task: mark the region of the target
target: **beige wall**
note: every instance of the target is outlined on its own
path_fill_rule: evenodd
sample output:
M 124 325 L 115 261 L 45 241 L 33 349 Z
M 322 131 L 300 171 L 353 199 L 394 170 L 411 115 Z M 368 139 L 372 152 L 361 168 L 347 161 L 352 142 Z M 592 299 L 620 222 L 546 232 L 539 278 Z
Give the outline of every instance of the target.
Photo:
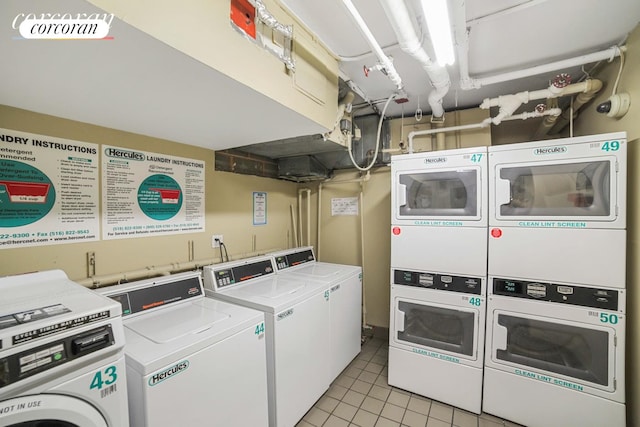
M 193 241 L 193 260 L 206 260 L 219 257 L 219 250 L 211 247 L 211 234 L 222 234 L 231 258 L 239 258 L 251 253 L 289 247 L 291 232 L 290 205 L 296 206 L 297 200 L 296 184 L 284 181 L 213 171 L 214 151 L 53 117 L 4 106 L 0 106 L 0 127 L 87 142 L 112 145 L 201 160 L 205 162 L 206 174 L 205 183 L 206 199 L 205 204 L 206 228 L 205 232 L 164 236 L 160 236 L 12 249 L 0 249 L 0 276 L 56 268 L 62 269 L 74 280 L 87 278 L 86 252 L 96 252 L 96 275 L 101 276 L 174 263 L 186 263 L 189 259 L 189 242 Z M 267 191 L 267 225 L 253 226 L 252 191 Z
M 609 97 L 619 69 L 620 60 L 618 59 L 604 68 L 596 77 L 607 83 L 595 101 L 583 110 L 575 123 L 574 132 L 575 136 L 620 131 L 626 131 L 628 135 L 628 160 L 627 164 L 628 176 L 627 241 L 627 341 L 627 396 L 628 426 L 640 425 L 640 368 L 637 363 L 640 358 L 640 289 L 640 264 L 638 260 L 640 256 L 640 198 L 638 192 L 640 188 L 640 150 L 638 146 L 640 138 L 640 26 L 631 35 L 627 42 L 628 51 L 625 56 L 625 65 L 619 83 L 618 92 L 628 92 L 631 97 L 631 109 L 622 119 L 612 119 L 596 112 L 595 107 Z
M 390 277 L 390 227 L 391 219 L 390 190 L 391 180 L 389 167 L 373 169 L 369 179 L 362 186 L 358 183 L 338 184 L 339 181 L 357 179 L 360 175 L 353 172 L 338 173 L 331 183 L 322 184 L 321 195 L 320 242 L 317 251 L 321 261 L 363 265 L 364 298 L 366 311 L 365 320 L 368 326 L 388 328 L 390 307 L 389 299 Z M 491 139 L 490 128 L 448 133 L 445 139 L 446 148 L 458 148 L 490 145 Z M 390 124 L 391 148 L 397 148 L 401 140 L 406 143 L 409 131 L 422 130 L 431 128 L 429 117 L 425 116 L 419 123 L 412 117 L 392 120 Z M 361 232 L 361 218 L 352 216 L 331 216 L 331 198 L 359 197 L 361 190 L 363 195 L 363 232 Z M 488 115 L 488 111 L 473 109 L 447 113 L 445 120 L 445 127 L 482 122 Z M 318 184 L 308 186 L 313 189 L 311 213 L 312 244 L 317 245 L 317 204 Z M 416 152 L 431 150 L 431 137 L 415 138 L 414 148 Z M 364 234 L 364 243 L 360 241 Z

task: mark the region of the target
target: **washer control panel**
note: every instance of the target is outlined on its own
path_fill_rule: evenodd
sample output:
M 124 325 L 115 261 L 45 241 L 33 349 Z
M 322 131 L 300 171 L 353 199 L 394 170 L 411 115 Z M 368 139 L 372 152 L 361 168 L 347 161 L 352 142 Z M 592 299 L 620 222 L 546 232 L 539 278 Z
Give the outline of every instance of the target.
M 308 249 L 306 250 L 292 253 L 280 256 L 275 257 L 275 262 L 276 268 L 280 271 L 302 264 L 315 261 L 315 258 L 312 249 Z
M 221 289 L 252 279 L 275 273 L 271 260 L 264 260 L 225 269 L 217 270 L 213 271 L 217 289 Z

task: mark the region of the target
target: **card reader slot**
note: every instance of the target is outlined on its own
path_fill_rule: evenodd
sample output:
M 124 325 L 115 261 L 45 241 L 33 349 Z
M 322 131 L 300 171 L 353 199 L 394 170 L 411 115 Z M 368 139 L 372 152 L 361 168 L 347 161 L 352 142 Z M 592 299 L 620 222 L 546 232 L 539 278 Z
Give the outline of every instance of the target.
M 113 340 L 111 330 L 109 327 L 105 327 L 95 330 L 90 333 L 73 339 L 71 343 L 72 355 L 80 355 L 84 353 L 88 353 L 105 347 L 109 346 Z

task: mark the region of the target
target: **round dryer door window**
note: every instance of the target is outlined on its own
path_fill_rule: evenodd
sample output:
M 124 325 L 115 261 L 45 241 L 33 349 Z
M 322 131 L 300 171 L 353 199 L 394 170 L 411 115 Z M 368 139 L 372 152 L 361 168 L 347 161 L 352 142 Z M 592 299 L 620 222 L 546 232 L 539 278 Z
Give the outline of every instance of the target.
M 40 394 L 18 397 L 0 402 L 0 425 L 10 427 L 109 427 L 104 418 L 96 408 L 84 401 L 74 397 L 61 395 Z

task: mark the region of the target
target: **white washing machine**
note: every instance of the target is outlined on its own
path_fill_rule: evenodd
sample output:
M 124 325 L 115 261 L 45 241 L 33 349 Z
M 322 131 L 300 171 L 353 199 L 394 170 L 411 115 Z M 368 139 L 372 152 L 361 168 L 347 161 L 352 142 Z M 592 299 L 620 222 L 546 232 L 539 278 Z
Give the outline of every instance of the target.
M 391 156 L 391 266 L 395 268 L 422 269 L 465 275 L 486 275 L 488 190 L 487 183 L 487 147 L 470 148 Z
M 331 330 L 331 353 L 330 374 L 331 380 L 336 378 L 360 352 L 361 348 L 362 314 L 362 267 L 356 266 L 321 262 L 317 262 L 312 247 L 301 247 L 293 249 L 271 253 L 278 274 L 289 274 L 293 277 L 299 277 L 324 283 L 330 292 Z
M 54 270 L 0 278 L 0 293 L 2 297 L 0 304 L 0 425 L 4 427 L 17 426 L 125 427 L 129 425 L 128 416 L 125 359 L 123 351 L 124 339 L 120 305 L 68 279 L 62 270 Z
M 625 418 L 625 290 L 606 287 L 588 287 L 565 283 L 538 282 L 490 276 L 488 302 L 483 407 L 484 411 L 530 427 L 564 426 L 569 427 L 599 426 L 622 427 L 626 425 Z
M 526 280 L 556 281 L 601 286 L 626 287 L 626 192 L 627 149 L 626 132 L 489 147 L 489 172 L 490 186 L 488 274 L 501 277 L 520 278 Z
M 392 271 L 388 379 L 390 385 L 479 414 L 481 410 L 486 304 L 485 292 L 486 282 L 484 277 L 460 276 L 394 268 Z
M 124 324 L 127 343 L 125 348 L 131 425 L 152 427 L 165 426 L 197 426 L 212 425 L 246 427 L 247 426 L 268 426 L 266 351 L 263 312 L 204 297 L 200 272 L 189 272 L 109 287 L 100 292 L 121 303 L 124 315 Z
M 265 333 L 267 344 L 267 369 L 270 427 L 293 427 L 330 386 L 330 327 L 330 291 L 325 284 L 301 278 L 275 274 L 272 257 L 266 256 L 204 267 L 203 272 L 206 296 L 259 310 L 265 313 Z

